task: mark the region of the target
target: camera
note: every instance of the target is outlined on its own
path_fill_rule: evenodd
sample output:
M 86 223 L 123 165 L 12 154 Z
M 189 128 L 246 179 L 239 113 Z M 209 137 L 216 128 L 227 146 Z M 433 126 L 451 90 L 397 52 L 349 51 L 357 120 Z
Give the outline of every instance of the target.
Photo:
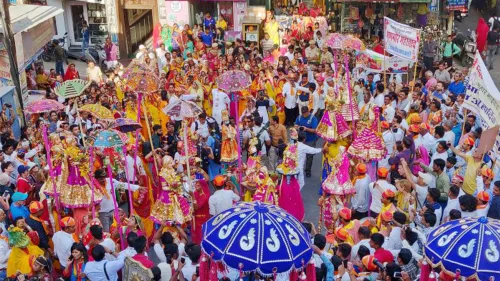
M 300 127 L 299 128 L 300 131 L 304 131 L 305 128 L 302 126 Z
M 11 108 L 12 107 L 11 104 L 7 103 L 5 103 L 6 108 Z
M 379 269 L 384 270 L 385 270 L 385 266 L 376 259 L 375 258 L 373 262 Z

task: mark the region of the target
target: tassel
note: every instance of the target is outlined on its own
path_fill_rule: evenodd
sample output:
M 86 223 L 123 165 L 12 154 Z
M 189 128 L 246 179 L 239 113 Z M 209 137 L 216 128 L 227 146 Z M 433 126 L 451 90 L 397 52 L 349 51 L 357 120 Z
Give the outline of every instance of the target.
M 300 280 L 303 281 L 307 280 L 307 277 L 304 271 L 302 271 L 300 276 Z
M 298 281 L 299 276 L 297 271 L 296 270 L 292 270 L 290 273 L 289 278 L 290 281 Z
M 306 269 L 307 281 L 316 281 L 316 271 L 315 267 L 314 260 L 311 258 L 307 265 Z
M 429 273 L 430 275 L 431 268 L 427 261 L 424 259 L 421 265 L 421 268 L 420 281 L 428 281 L 429 279 Z
M 199 268 L 200 277 L 199 275 L 200 281 L 208 281 L 209 279 L 210 268 L 209 265 L 209 260 L 207 256 L 203 251 L 202 253 L 201 262 Z
M 437 275 L 433 270 L 429 275 L 428 281 L 437 281 Z
M 212 259 L 211 258 L 210 264 L 209 281 L 218 281 L 218 267 L 216 262 Z

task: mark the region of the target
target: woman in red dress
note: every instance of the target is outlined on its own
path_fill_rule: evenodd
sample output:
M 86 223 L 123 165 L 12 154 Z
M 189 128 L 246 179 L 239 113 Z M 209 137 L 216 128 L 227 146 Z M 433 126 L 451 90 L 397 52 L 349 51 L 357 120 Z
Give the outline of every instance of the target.
M 78 72 L 76 69 L 75 64 L 71 63 L 68 67 L 66 72 L 64 76 L 64 81 L 76 79 L 79 79 L 80 77 Z

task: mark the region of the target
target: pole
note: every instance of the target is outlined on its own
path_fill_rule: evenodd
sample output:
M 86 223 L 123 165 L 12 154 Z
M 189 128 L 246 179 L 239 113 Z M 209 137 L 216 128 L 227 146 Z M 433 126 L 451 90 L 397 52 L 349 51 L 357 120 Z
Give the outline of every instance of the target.
M 417 68 L 418 64 L 418 58 L 417 56 L 417 61 L 415 63 L 414 70 L 413 81 L 412 79 L 413 83 L 411 91 L 413 92 L 414 91 L 414 87 L 416 83 Z
M 239 97 L 234 93 L 232 93 L 233 100 L 235 101 L 235 106 L 236 110 L 235 114 L 236 132 L 237 145 L 238 155 L 237 168 L 238 166 L 238 181 L 240 185 L 240 195 L 243 195 L 241 186 L 242 178 L 242 174 L 241 170 L 242 162 L 241 141 L 240 135 L 239 120 Z
M 56 180 L 54 174 L 54 170 L 52 166 L 51 157 L 51 150 L 50 143 L 48 137 L 47 130 L 47 126 L 45 123 L 42 127 L 42 134 L 44 142 L 46 153 L 47 163 L 49 170 L 49 176 L 51 177 L 52 183 L 52 189 L 53 187 L 55 205 L 58 215 L 59 215 L 60 204 L 59 203 L 56 185 Z
M 132 214 L 134 213 L 133 201 L 133 197 L 130 185 L 130 181 L 132 180 L 135 181 L 135 177 L 131 179 L 128 171 L 127 150 L 127 145 L 123 145 L 123 151 L 125 162 L 125 171 L 127 180 L 127 184 L 129 200 L 129 205 L 130 205 L 129 209 L 129 213 Z M 134 171 L 136 167 L 134 164 Z M 135 171 L 133 174 L 135 175 Z
M 96 210 L 94 202 L 95 194 L 94 176 L 93 151 L 94 147 L 92 146 L 91 145 L 89 149 L 90 175 L 91 175 L 90 180 L 91 191 L 92 211 L 92 217 L 94 220 L 95 216 Z
M 24 107 L 22 95 L 22 91 L 19 76 L 19 70 L 18 68 L 15 50 L 15 43 L 14 36 L 12 28 L 9 8 L 10 4 L 8 0 L 4 0 L 0 6 L 0 15 L 1 21 L 3 28 L 3 40 L 2 40 L 9 57 L 10 71 L 12 78 L 12 80 L 16 88 L 18 101 L 21 111 L 24 111 Z M 23 125 L 26 125 L 24 115 L 21 114 L 21 117 Z
M 344 56 L 344 60 L 346 71 L 347 85 L 348 89 L 349 101 L 350 105 L 349 105 L 351 117 L 351 122 L 353 138 L 356 138 L 356 123 L 354 119 L 353 103 L 351 87 L 350 76 L 350 71 L 348 62 L 349 60 L 349 55 Z
M 155 150 L 152 142 L 152 138 L 151 129 L 149 124 L 148 111 L 146 106 L 145 105 L 144 100 L 142 100 L 142 105 L 144 109 L 144 113 L 145 117 L 147 130 L 152 151 L 153 151 L 153 157 L 155 154 Z M 153 162 L 156 172 L 156 174 L 159 175 L 159 170 L 156 161 L 156 159 L 155 158 Z
M 387 88 L 388 84 L 387 86 L 386 79 L 386 68 L 385 64 L 386 56 L 386 51 L 384 46 L 383 62 L 383 82 L 385 87 Z
M 121 246 L 122 249 L 125 249 L 125 242 L 123 236 L 123 232 L 121 227 L 121 223 L 118 211 L 118 205 L 116 199 L 116 195 L 114 187 L 112 171 L 111 166 L 109 163 L 107 166 L 108 176 L 108 178 L 110 182 L 112 197 L 114 205 L 114 215 L 116 220 L 120 238 Z

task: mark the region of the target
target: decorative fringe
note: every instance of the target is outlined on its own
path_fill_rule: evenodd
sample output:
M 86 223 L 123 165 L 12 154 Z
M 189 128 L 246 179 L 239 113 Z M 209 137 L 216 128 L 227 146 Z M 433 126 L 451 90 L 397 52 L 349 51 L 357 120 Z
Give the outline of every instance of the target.
M 316 273 L 314 261 L 311 257 L 311 259 L 308 263 L 306 269 L 307 281 L 316 281 Z
M 291 281 L 298 281 L 299 275 L 299 273 L 297 271 L 293 270 L 290 272 L 289 279 Z
M 439 280 L 437 278 L 437 274 L 433 271 L 429 274 L 428 279 L 428 281 L 435 281 Z
M 307 277 L 304 271 L 302 271 L 300 276 L 300 280 L 303 281 L 307 280 Z
M 199 268 L 200 277 L 199 275 L 200 281 L 209 281 L 210 266 L 209 264 L 210 262 L 208 256 L 204 253 L 202 252 L 201 262 Z
M 212 259 L 210 263 L 209 280 L 210 281 L 218 281 L 218 267 L 217 262 L 216 262 Z

